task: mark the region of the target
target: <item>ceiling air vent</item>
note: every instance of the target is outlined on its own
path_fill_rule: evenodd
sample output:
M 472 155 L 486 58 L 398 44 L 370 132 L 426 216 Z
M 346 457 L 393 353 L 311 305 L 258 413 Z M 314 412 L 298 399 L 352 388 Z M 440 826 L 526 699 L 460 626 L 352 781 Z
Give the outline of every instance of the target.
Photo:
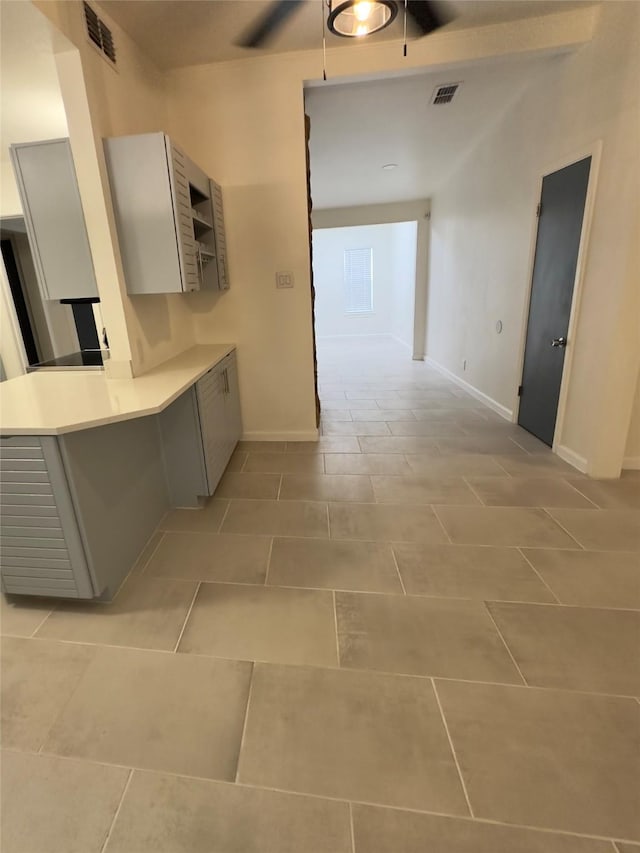
M 116 61 L 116 53 L 113 38 L 111 31 L 104 22 L 96 13 L 87 2 L 83 2 L 86 27 L 89 38 L 109 61 L 115 65 Z
M 434 105 L 447 104 L 451 102 L 461 84 L 459 83 L 451 83 L 437 86 L 434 91 L 431 102 Z

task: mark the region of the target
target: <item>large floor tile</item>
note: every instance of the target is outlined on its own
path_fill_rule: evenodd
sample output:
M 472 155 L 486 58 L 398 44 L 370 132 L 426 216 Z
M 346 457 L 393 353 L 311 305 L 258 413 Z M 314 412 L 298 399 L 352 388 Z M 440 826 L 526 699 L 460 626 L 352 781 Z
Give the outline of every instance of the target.
M 371 478 L 376 500 L 380 503 L 399 503 L 415 505 L 430 504 L 478 505 L 479 501 L 462 477 L 438 477 L 427 475 L 413 475 L 404 477 L 390 476 L 375 476 Z
M 354 804 L 353 811 L 355 853 L 613 853 L 609 842 L 506 826 L 465 819 L 444 817 L 385 808 Z
M 568 480 L 572 485 L 593 502 L 602 508 L 611 509 L 631 509 L 640 510 L 640 481 L 635 478 L 624 477 L 618 480 L 597 480 L 585 478 L 580 478 Z
M 328 409 L 323 406 L 321 416 L 320 426 L 332 422 L 349 422 L 353 420 L 350 410 L 332 409 Z
M 529 477 L 533 478 L 546 477 L 564 477 L 571 476 L 575 477 L 578 473 L 576 469 L 566 463 L 557 456 L 551 453 L 547 454 L 524 454 L 510 451 L 504 454 L 496 456 L 495 461 L 506 470 L 508 474 L 514 477 Z
M 264 452 L 269 453 L 280 452 L 284 452 L 286 448 L 286 441 L 250 441 L 240 440 L 236 447 L 236 452 Z
M 374 494 L 370 478 L 362 475 L 304 474 L 284 474 L 279 496 L 279 500 L 310 500 L 331 501 L 374 502 Z
M 578 548 L 576 541 L 563 530 L 543 509 L 518 507 L 472 507 L 438 506 L 436 512 L 453 543 L 486 545 L 535 547 Z
M 32 751 L 37 751 L 42 745 L 52 725 L 73 693 L 94 656 L 96 650 L 92 647 L 39 640 L 8 638 L 2 638 L 1 651 L 1 713 L 2 717 L 1 736 L 3 746 Z
M 469 813 L 430 680 L 404 677 L 316 668 L 287 667 L 256 664 L 238 776 L 240 782 L 327 796 L 460 814 Z
M 142 550 L 128 576 L 129 579 L 140 575 L 144 572 L 149 561 L 155 552 L 165 534 L 162 530 L 156 530 Z
M 361 388 L 357 390 L 346 390 L 346 396 L 348 400 L 369 400 L 373 399 L 384 400 L 397 400 L 399 395 L 397 391 L 391 389 L 385 390 L 377 386 L 371 386 L 367 388 Z
M 640 813 L 637 802 L 637 783 L 640 772 L 640 706 L 634 700 L 562 691 L 438 681 L 436 685 L 474 815 L 503 822 L 629 839 L 640 838 Z
M 350 436 L 386 436 L 390 435 L 390 430 L 385 422 L 373 421 L 368 422 L 359 419 L 348 422 L 330 422 L 324 425 L 323 430 L 323 435 Z
M 391 434 L 397 436 L 420 436 L 429 437 L 437 439 L 452 436 L 460 436 L 464 435 L 463 430 L 453 422 L 441 421 L 433 422 L 423 419 L 419 420 L 414 420 L 396 421 L 389 424 Z
M 391 454 L 356 453 L 327 456 L 324 461 L 327 474 L 360 475 L 382 474 L 391 475 L 407 475 L 411 473 L 411 469 L 401 454 Z
M 219 529 L 229 504 L 228 500 L 213 498 L 208 500 L 203 509 L 177 509 L 169 511 L 160 524 L 161 530 L 216 533 Z
M 351 842 L 349 808 L 347 804 L 315 798 L 207 781 L 135 771 L 107 846 L 105 853 L 238 853 L 351 853 Z
M 440 545 L 425 545 L 405 543 L 392 546 L 407 594 L 496 600 L 554 602 L 553 596 L 517 549 L 486 546 Z
M 392 422 L 395 421 L 410 421 L 415 419 L 411 411 L 390 409 L 386 410 L 377 408 L 366 410 L 357 410 L 352 413 L 353 419 L 367 422 L 376 421 Z
M 91 602 L 72 602 L 61 604 L 51 614 L 38 630 L 37 636 L 52 639 L 173 651 L 197 588 L 197 583 L 170 579 L 141 577 L 128 580 L 120 590 L 115 600 L 107 604 L 99 604 Z
M 209 535 L 167 532 L 145 570 L 145 577 L 165 577 L 196 581 L 217 581 L 241 583 L 264 583 L 271 542 L 271 537 L 216 534 Z
M 550 509 L 551 514 L 585 549 L 603 550 L 640 551 L 640 512 L 632 510 L 598 510 Z
M 412 473 L 436 477 L 453 477 L 458 476 L 469 477 L 473 476 L 494 477 L 507 477 L 506 471 L 494 461 L 492 457 L 486 454 L 447 454 L 434 453 L 418 455 L 407 455 L 406 459 Z
M 215 492 L 217 498 L 258 499 L 277 499 L 281 476 L 280 474 L 260 473 L 225 472 Z
M 300 501 L 247 501 L 233 500 L 222 528 L 222 533 L 291 536 L 328 537 L 327 504 L 322 502 Z
M 328 454 L 359 453 L 360 449 L 356 436 L 341 436 L 321 435 L 317 442 L 288 442 L 286 449 L 287 453 L 324 453 Z
M 155 652 L 100 648 L 52 729 L 45 743 L 45 752 L 103 762 L 202 777 L 233 780 L 235 775 L 251 673 L 251 663 Z
M 273 544 L 267 582 L 271 585 L 369 591 L 385 593 L 403 593 L 395 565 L 391 546 L 384 543 L 329 540 L 275 538 Z
M 250 452 L 243 468 L 243 473 L 254 472 L 262 472 L 279 474 L 286 473 L 324 473 L 324 457 L 322 453 L 316 452 L 260 453 Z
M 226 468 L 227 472 L 241 471 L 247 458 L 247 451 L 235 450 L 232 455 Z
M 424 675 L 521 684 L 521 679 L 483 603 L 468 600 L 406 596 L 387 596 L 339 592 L 336 596 L 336 611 L 341 665 L 345 667 L 417 675 Z
M 470 477 L 469 484 L 484 504 L 490 506 L 569 507 L 595 509 L 595 505 L 563 479 L 559 478 Z
M 400 541 L 447 542 L 447 537 L 431 508 L 426 506 L 415 507 L 398 505 L 350 504 L 331 503 L 329 507 L 331 538 L 379 541 Z
M 537 549 L 526 549 L 522 552 L 563 604 L 598 607 L 625 608 L 640 609 L 640 559 L 635 552 Z
M 506 454 L 517 454 L 526 455 L 526 451 L 507 436 L 481 435 L 476 435 L 445 437 L 436 439 L 438 449 L 444 453 L 453 453 Z
M 200 588 L 179 646 L 180 652 L 215 656 L 225 658 L 323 666 L 337 666 L 337 657 L 333 598 L 329 591 L 226 584 L 203 584 Z
M 536 686 L 564 688 L 615 694 L 640 695 L 640 612 L 577 607 L 500 603 L 490 603 L 489 608 L 504 638 L 528 683 Z
M 101 853 L 107 833 L 114 816 L 129 774 L 126 769 L 41 755 L 4 751 L 2 755 L 2 823 L 0 829 L 1 848 L 4 853 Z
M 0 632 L 4 635 L 30 637 L 55 606 L 55 601 L 48 599 L 31 598 L 26 596 L 10 596 L 0 593 Z
M 360 444 L 361 451 L 364 453 L 384 454 L 389 453 L 409 454 L 432 453 L 437 452 L 437 448 L 434 440 L 429 438 L 418 436 L 365 436 L 358 439 Z

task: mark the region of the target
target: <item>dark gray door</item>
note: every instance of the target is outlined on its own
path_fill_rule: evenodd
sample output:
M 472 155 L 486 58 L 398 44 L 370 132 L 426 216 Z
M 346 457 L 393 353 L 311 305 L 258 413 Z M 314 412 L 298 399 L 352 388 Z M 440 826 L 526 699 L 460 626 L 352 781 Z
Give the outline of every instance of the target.
M 524 361 L 518 424 L 550 446 L 553 441 L 564 362 L 567 336 L 591 161 L 589 157 L 544 177 L 542 187 Z

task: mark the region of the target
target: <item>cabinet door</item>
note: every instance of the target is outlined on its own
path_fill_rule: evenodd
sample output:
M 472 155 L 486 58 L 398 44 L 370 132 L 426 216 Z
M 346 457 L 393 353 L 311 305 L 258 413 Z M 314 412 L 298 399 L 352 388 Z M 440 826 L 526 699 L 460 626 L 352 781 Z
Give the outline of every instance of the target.
M 228 272 L 227 257 L 226 232 L 225 228 L 222 189 L 213 179 L 211 182 L 211 194 L 213 202 L 214 225 L 216 248 L 216 260 L 218 272 L 218 286 L 220 290 L 224 290 L 229 289 L 230 285 Z
M 43 298 L 52 300 L 97 297 L 98 292 L 69 140 L 64 139 L 11 146 L 11 154 L 34 263 Z
M 156 133 L 105 139 L 104 147 L 119 243 L 128 294 L 134 295 L 176 292 L 182 292 L 181 271 L 176 248 L 177 240 L 164 135 Z
M 196 384 L 196 389 L 208 488 L 208 494 L 213 494 L 224 471 L 228 460 L 227 450 L 228 444 L 225 414 L 225 379 L 221 367 L 217 366 L 208 371 Z

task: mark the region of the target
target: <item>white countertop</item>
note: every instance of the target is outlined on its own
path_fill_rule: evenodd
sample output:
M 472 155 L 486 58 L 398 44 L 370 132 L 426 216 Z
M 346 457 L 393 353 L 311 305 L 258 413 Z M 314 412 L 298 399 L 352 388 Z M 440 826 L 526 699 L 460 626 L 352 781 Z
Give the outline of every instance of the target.
M 38 371 L 0 383 L 0 435 L 54 435 L 67 433 L 159 413 L 234 349 L 235 344 L 198 345 L 135 379 L 107 379 L 101 370 Z

